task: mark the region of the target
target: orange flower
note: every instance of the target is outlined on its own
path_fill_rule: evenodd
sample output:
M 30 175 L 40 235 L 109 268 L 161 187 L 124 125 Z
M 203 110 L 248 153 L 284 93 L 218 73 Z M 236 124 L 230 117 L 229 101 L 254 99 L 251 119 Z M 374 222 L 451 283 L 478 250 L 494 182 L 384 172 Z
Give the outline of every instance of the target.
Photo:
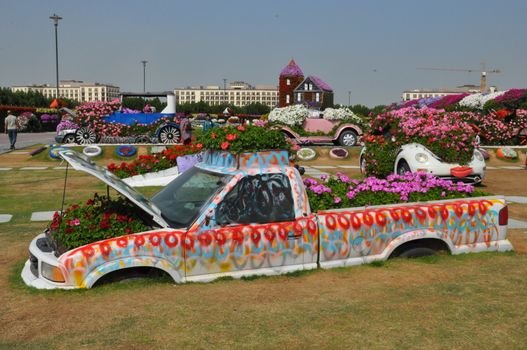
M 212 134 L 211 132 L 211 137 L 212 139 L 216 139 L 217 135 L 217 134 L 213 132 Z
M 222 150 L 226 150 L 229 146 L 229 142 L 223 142 L 221 145 Z
M 245 129 L 242 125 L 238 125 L 240 126 L 237 126 L 237 130 L 242 132 L 246 130 Z

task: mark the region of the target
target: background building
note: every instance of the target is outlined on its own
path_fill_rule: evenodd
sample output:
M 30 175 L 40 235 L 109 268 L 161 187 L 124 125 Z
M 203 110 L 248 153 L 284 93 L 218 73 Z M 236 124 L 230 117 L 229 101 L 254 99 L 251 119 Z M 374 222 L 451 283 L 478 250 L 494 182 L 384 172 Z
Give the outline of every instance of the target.
M 279 107 L 283 107 L 295 104 L 304 104 L 309 108 L 320 109 L 322 110 L 328 107 L 332 107 L 334 96 L 332 88 L 328 84 L 318 77 L 312 75 L 305 78 L 303 72 L 292 58 L 287 66 L 282 69 L 279 78 Z
M 423 89 L 405 90 L 402 95 L 402 99 L 405 101 L 422 98 L 443 96 L 450 95 L 465 93 L 480 93 L 480 86 L 474 85 L 463 85 L 455 88 L 433 89 Z M 497 87 L 491 86 L 489 89 L 491 93 L 497 91 Z
M 253 86 L 242 81 L 236 81 L 228 84 L 225 89 L 219 86 L 204 86 L 180 88 L 176 88 L 174 92 L 177 104 L 188 103 L 196 103 L 202 101 L 210 105 L 215 105 L 228 104 L 241 107 L 253 103 L 260 103 L 273 108 L 278 104 L 278 89 L 276 86 L 262 85 Z
M 65 98 L 78 101 L 78 102 L 99 101 L 109 101 L 115 98 L 119 98 L 120 94 L 119 87 L 108 84 L 94 83 L 72 80 L 61 80 L 59 84 L 59 98 Z M 25 92 L 38 92 L 49 98 L 56 98 L 57 91 L 55 86 L 46 84 L 42 85 L 20 86 L 12 86 L 10 89 L 14 92 L 20 91 Z

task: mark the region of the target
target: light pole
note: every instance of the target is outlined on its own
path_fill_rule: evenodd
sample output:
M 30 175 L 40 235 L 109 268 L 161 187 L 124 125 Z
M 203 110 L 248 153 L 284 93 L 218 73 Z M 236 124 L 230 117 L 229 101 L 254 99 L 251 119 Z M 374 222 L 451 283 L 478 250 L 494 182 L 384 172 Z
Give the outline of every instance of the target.
M 348 91 L 348 106 L 351 106 L 351 91 Z
M 146 67 L 146 63 L 149 61 L 143 60 L 141 61 L 143 65 L 143 91 L 145 94 L 146 90 L 145 77 Z
M 58 102 L 59 96 L 59 80 L 58 59 L 58 32 L 57 27 L 58 29 L 58 22 L 63 18 L 55 14 L 53 14 L 53 16 L 48 17 L 53 20 L 55 29 L 55 33 L 56 63 L 56 97 Z
M 223 96 L 224 104 L 227 104 L 226 91 L 226 83 L 227 79 L 225 78 L 223 78 L 223 89 L 224 91 Z

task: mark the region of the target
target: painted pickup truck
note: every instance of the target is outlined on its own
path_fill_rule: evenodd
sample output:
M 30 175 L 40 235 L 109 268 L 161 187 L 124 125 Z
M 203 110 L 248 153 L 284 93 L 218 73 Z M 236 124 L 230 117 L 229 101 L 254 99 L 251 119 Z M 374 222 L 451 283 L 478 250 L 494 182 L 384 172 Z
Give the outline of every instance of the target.
M 452 254 L 487 251 L 507 251 L 513 249 L 506 237 L 508 214 L 505 198 L 498 196 L 368 207 L 362 207 L 312 212 L 299 171 L 289 163 L 287 152 L 275 151 L 244 154 L 237 156 L 224 152 L 205 152 L 204 161 L 183 173 L 149 200 L 125 184 L 105 169 L 92 164 L 74 151 L 68 150 L 59 153 L 75 169 L 90 173 L 108 184 L 144 211 L 144 219 L 153 229 L 96 242 L 59 254 L 55 252 L 47 231 L 34 238 L 29 247 L 30 256 L 22 272 L 23 279 L 27 285 L 39 288 L 90 288 L 109 277 L 144 268 L 163 271 L 178 283 L 196 281 L 203 282 L 226 276 L 275 275 L 301 270 L 362 264 L 397 256 L 418 256 L 438 250 L 445 250 Z
M 303 123 L 302 127 L 305 131 L 314 133 L 317 132 L 321 132 L 326 135 L 308 136 L 302 136 L 287 126 L 280 126 L 281 130 L 287 138 L 300 145 L 321 144 L 332 143 L 347 147 L 356 146 L 363 134 L 362 129 L 357 125 L 350 123 L 346 123 L 339 125 L 335 132 L 333 129 L 341 122 L 337 120 L 329 120 L 321 118 L 307 118 Z

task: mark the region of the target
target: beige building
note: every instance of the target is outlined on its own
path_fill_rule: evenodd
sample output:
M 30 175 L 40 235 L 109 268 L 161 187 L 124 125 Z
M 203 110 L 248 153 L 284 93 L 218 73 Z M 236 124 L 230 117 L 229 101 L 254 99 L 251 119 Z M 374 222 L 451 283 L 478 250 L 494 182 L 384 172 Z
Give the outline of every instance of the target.
M 480 93 L 480 87 L 475 85 L 464 85 L 455 88 L 439 89 L 423 89 L 405 90 L 402 95 L 402 99 L 405 101 L 422 98 L 443 96 L 459 94 L 464 93 Z M 494 87 L 490 87 L 491 93 L 497 89 Z
M 177 88 L 173 91 L 176 98 L 176 103 L 180 104 L 185 103 L 194 103 L 202 101 L 210 105 L 215 105 L 228 104 L 241 107 L 253 103 L 261 103 L 273 108 L 278 104 L 278 86 L 261 85 L 251 86 L 250 84 L 240 81 L 228 83 L 225 88 L 218 86 L 203 86 L 195 87 Z
M 109 101 L 115 98 L 119 98 L 120 94 L 119 87 L 107 84 L 95 83 L 91 83 L 73 80 L 61 80 L 59 84 L 59 97 L 74 100 L 81 102 L 96 101 Z M 48 98 L 56 98 L 56 87 L 47 84 L 43 85 L 19 86 L 12 86 L 11 89 L 14 93 L 18 91 L 27 92 L 32 91 L 39 92 Z

